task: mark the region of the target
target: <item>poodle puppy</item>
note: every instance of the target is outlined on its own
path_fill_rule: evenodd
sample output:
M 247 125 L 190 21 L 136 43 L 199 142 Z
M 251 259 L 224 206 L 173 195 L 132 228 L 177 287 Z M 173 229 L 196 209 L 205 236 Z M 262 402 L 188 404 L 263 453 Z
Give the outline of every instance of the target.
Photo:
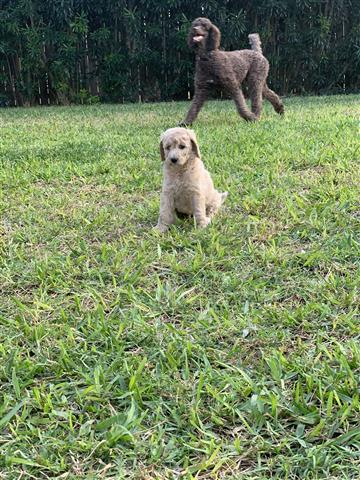
M 254 33 L 249 35 L 251 50 L 223 51 L 219 49 L 221 35 L 219 30 L 209 19 L 200 17 L 193 21 L 188 37 L 188 46 L 196 52 L 195 89 L 194 97 L 188 113 L 184 121 L 179 126 L 185 126 L 193 123 L 212 89 L 217 88 L 222 88 L 230 94 L 236 104 L 237 110 L 241 117 L 248 121 L 254 121 L 259 119 L 261 113 L 263 97 L 269 100 L 278 114 L 284 114 L 284 107 L 278 95 L 267 86 L 266 81 L 269 70 L 268 60 L 263 56 L 259 34 Z M 241 85 L 245 80 L 249 88 L 250 99 L 252 104 L 251 111 L 247 107 Z
M 162 133 L 160 140 L 160 152 L 161 158 L 164 163 L 164 176 L 160 204 L 160 212 L 157 227 L 161 232 L 165 232 L 176 220 L 176 212 L 194 216 L 197 226 L 201 228 L 206 227 L 227 196 L 228 192 L 220 193 L 214 187 L 213 182 L 200 157 L 199 148 L 194 131 L 183 128 L 177 127 L 169 129 Z

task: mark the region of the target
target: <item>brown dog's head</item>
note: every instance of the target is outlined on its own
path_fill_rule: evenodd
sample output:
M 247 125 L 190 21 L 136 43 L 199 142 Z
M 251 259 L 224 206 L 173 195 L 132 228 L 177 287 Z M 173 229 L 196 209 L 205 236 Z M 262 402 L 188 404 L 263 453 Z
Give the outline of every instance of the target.
M 208 18 L 199 17 L 193 21 L 189 32 L 188 39 L 188 44 L 190 48 L 199 50 L 210 51 L 219 49 L 221 36 L 219 29 L 215 25 L 214 26 Z
M 200 158 L 200 153 L 195 134 L 193 131 L 185 128 L 175 127 L 177 128 L 171 128 L 162 133 L 160 140 L 160 153 L 162 161 L 172 168 L 177 168 L 177 166 L 183 166 L 190 160 L 196 157 Z

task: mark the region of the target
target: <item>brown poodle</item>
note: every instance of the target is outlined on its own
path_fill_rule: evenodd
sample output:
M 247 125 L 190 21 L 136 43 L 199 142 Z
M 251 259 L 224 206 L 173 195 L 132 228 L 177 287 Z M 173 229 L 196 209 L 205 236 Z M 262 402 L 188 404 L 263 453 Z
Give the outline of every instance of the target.
M 219 49 L 221 35 L 219 30 L 209 19 L 200 17 L 193 21 L 188 38 L 188 46 L 196 51 L 195 94 L 189 111 L 185 119 L 180 125 L 189 125 L 195 120 L 211 89 L 216 88 L 221 88 L 227 91 L 235 102 L 239 115 L 248 121 L 254 121 L 260 118 L 263 96 L 271 102 L 276 112 L 280 114 L 284 114 L 284 107 L 278 95 L 267 86 L 266 81 L 269 69 L 269 63 L 262 53 L 260 38 L 258 34 L 250 34 L 249 39 L 251 46 L 251 50 L 223 51 Z M 241 87 L 243 81 L 247 82 L 252 106 L 251 111 L 247 107 Z

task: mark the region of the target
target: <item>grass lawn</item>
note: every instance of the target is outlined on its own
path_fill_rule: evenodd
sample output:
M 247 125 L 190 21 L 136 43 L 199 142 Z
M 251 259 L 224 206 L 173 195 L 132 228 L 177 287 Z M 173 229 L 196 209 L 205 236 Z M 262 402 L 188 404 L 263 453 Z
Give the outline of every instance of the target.
M 285 100 L 286 116 L 280 119 L 267 103 L 261 122 L 252 125 L 240 120 L 231 102 L 208 102 L 194 125 L 203 159 L 219 189 L 230 191 L 225 207 L 206 230 L 194 230 L 191 220 L 182 220 L 165 235 L 155 233 L 162 176 L 158 145 L 160 132 L 176 124 L 188 109 L 188 103 L 1 110 L 0 126 L 0 479 L 216 479 L 351 479 L 360 478 L 360 311 L 360 206 L 359 133 L 360 95 Z

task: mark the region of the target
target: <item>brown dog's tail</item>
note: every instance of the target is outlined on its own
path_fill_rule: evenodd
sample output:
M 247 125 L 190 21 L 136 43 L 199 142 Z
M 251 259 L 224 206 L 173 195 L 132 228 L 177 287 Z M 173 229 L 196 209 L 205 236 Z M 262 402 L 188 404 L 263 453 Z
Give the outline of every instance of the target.
M 251 44 L 251 49 L 260 53 L 262 53 L 261 42 L 260 37 L 258 33 L 253 33 L 248 35 L 250 46 Z

